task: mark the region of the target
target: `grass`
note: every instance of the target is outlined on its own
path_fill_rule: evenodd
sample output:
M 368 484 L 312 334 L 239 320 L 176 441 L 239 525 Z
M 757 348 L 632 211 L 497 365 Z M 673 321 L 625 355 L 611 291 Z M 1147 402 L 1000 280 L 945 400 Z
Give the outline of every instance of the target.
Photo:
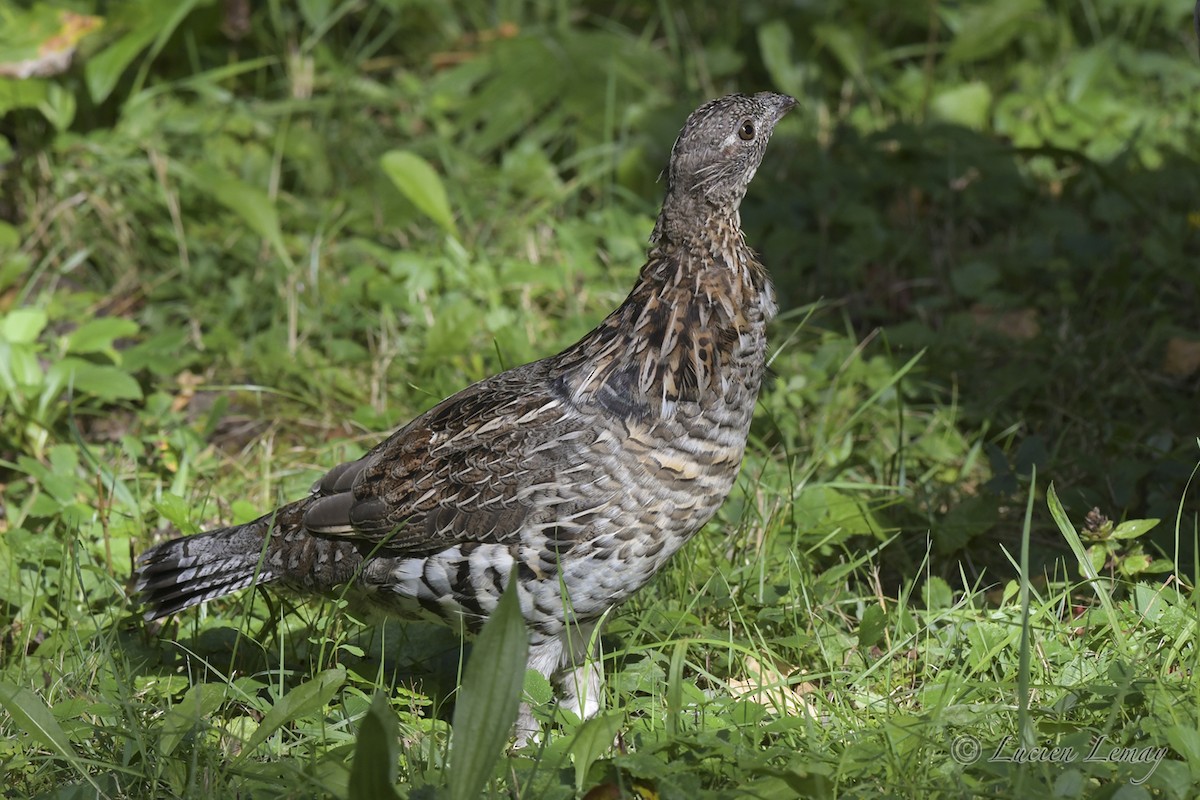
M 1057 6 L 1003 1 L 908 11 L 861 1 L 824 11 L 766 3 L 763 17 L 701 4 L 603 11 L 582 3 L 448 9 L 442 4 L 266 3 L 243 32 L 207 6 L 168 15 L 114 11 L 67 73 L 0 84 L 0 183 L 0 768 L 7 797 L 37 797 L 727 797 L 1195 797 L 1200 777 L 1194 386 L 1197 149 L 1196 71 L 1186 12 L 1162 4 Z M 682 117 L 707 95 L 770 86 L 796 94 L 802 106 L 781 125 L 743 211 L 749 239 L 774 273 L 785 310 L 772 331 L 774 381 L 762 395 L 741 477 L 717 518 L 603 628 L 604 714 L 586 724 L 555 711 L 545 681 L 523 680 L 547 733 L 536 746 L 505 753 L 470 718 L 504 722 L 518 674 L 470 668 L 518 658 L 502 627 L 468 646 L 443 627 L 364 620 L 342 604 L 244 592 L 158 626 L 143 624 L 128 594 L 132 557 L 158 538 L 252 518 L 453 390 L 573 342 L 622 299 L 639 268 L 661 188 L 653 183 Z M 22 31 L 58 23 L 38 4 Z M 487 690 L 485 677 L 509 677 L 509 693 Z

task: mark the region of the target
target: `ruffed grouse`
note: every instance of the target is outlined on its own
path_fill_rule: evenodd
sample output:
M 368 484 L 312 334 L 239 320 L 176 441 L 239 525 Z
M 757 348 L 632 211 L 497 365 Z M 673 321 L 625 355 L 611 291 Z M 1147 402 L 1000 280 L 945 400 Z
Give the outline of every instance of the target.
M 360 459 L 335 467 L 314 485 L 311 494 L 249 523 L 164 542 L 140 556 L 137 584 L 151 620 L 257 583 L 308 593 L 325 593 L 349 584 L 352 594 L 399 616 L 429 612 L 477 630 L 495 606 L 513 571 L 530 637 L 529 666 L 553 680 L 561 704 L 586 718 L 598 711 L 600 675 L 587 651 L 592 631 L 605 611 L 631 597 L 716 513 L 737 476 L 764 370 L 765 327 L 777 310 L 770 279 L 743 239 L 738 209 L 778 120 L 796 104 L 788 95 L 762 93 L 714 99 L 690 115 L 671 151 L 666 193 L 639 279 L 627 299 L 594 330 L 560 354 L 495 375 L 451 396 L 404 426 Z

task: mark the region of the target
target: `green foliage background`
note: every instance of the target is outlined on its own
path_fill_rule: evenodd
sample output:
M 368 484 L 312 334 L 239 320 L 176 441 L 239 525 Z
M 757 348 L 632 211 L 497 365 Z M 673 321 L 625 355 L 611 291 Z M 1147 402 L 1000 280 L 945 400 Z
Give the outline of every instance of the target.
M 608 714 L 590 727 L 554 717 L 545 746 L 491 765 L 489 791 L 563 798 L 598 787 L 668 797 L 855 795 L 885 784 L 897 796 L 1194 796 L 1200 773 L 1195 667 L 1196 395 L 1200 372 L 1200 71 L 1188 5 L 1178 0 L 661 3 L 366 1 L 181 2 L 0 2 L 0 64 L 27 61 L 77 13 L 97 16 L 65 73 L 0 79 L 0 651 L 1 767 L 18 794 L 355 796 L 355 786 L 393 785 L 405 797 L 442 792 L 460 650 L 454 637 L 417 625 L 373 630 L 333 603 L 283 607 L 247 593 L 160 630 L 142 627 L 126 592 L 133 554 L 163 536 L 251 518 L 467 382 L 569 345 L 623 298 L 639 267 L 663 187 L 656 181 L 682 119 L 703 100 L 728 91 L 785 90 L 801 104 L 779 127 L 741 217 L 775 278 L 785 311 L 772 332 L 774 384 L 763 395 L 742 477 L 719 517 L 607 630 Z M 992 749 L 1009 733 L 1038 744 L 1164 746 L 1170 753 L 1144 785 L 1134 765 L 956 762 L 952 745 L 968 734 Z M 362 756 L 400 771 L 350 774 L 359 726 L 388 731 L 374 694 L 382 688 L 400 722 L 400 746 Z

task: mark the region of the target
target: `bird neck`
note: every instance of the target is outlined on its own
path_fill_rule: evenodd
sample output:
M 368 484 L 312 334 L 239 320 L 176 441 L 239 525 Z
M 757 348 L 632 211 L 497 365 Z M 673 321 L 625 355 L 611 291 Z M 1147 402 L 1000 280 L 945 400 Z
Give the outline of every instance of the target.
M 740 238 L 740 196 L 721 198 L 719 202 L 703 194 L 671 190 L 667 194 L 650 239 L 652 248 L 661 244 L 686 247 L 691 244 L 709 242 L 717 235 L 724 231 L 735 230 Z
M 679 403 L 694 403 L 703 408 L 725 401 L 730 380 L 756 395 L 763 366 L 765 327 L 776 309 L 772 287 L 765 270 L 746 245 L 734 211 L 694 228 L 676 228 L 669 213 L 662 216 L 639 280 L 623 304 L 582 340 L 556 358 L 563 394 L 578 403 L 595 403 L 618 417 L 647 419 L 672 417 Z

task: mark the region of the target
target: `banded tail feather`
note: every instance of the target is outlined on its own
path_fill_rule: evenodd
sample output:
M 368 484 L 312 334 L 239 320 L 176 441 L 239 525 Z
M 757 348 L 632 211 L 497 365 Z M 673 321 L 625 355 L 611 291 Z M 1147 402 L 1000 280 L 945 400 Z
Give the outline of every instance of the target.
M 272 582 L 280 577 L 269 563 L 264 548 L 274 517 L 269 515 L 243 525 L 224 528 L 162 543 L 146 551 L 138 560 L 136 589 L 146 607 L 143 616 L 147 621 L 163 617 L 209 600 L 221 597 L 252 585 Z

